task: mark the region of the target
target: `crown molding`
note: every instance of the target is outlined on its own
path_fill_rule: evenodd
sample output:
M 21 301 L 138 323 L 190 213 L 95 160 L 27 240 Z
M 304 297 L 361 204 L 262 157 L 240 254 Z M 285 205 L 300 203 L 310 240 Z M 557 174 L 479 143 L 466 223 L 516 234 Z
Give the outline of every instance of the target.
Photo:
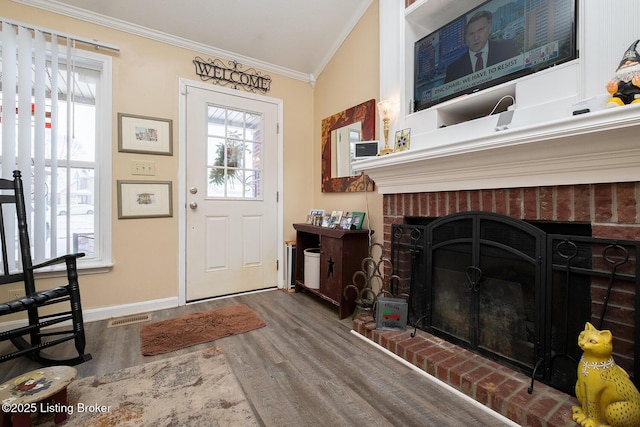
M 312 74 L 313 86 L 315 83 L 315 77 L 319 76 L 330 61 L 345 41 L 371 5 L 374 0 L 370 0 L 361 5 L 360 9 L 353 15 L 351 21 L 346 25 L 343 33 L 336 40 L 336 41 L 325 57 L 321 62 L 316 70 Z
M 312 74 L 307 74 L 241 55 L 205 44 L 174 36 L 160 31 L 154 30 L 73 6 L 63 4 L 54 0 L 11 0 L 13 2 L 69 17 L 123 32 L 161 42 L 170 45 L 198 52 L 202 55 L 208 55 L 219 58 L 233 59 L 241 64 L 313 84 L 315 80 Z

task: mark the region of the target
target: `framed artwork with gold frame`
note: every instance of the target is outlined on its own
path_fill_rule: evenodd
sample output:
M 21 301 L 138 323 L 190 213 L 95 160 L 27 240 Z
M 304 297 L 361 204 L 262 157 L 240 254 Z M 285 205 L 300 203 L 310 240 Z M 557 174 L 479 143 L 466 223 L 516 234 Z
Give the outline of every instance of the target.
M 118 113 L 118 151 L 121 152 L 164 155 L 173 156 L 172 131 L 172 120 L 119 113 Z
M 118 180 L 117 185 L 118 207 L 118 219 L 141 218 L 149 218 L 172 217 L 172 181 L 138 181 Z

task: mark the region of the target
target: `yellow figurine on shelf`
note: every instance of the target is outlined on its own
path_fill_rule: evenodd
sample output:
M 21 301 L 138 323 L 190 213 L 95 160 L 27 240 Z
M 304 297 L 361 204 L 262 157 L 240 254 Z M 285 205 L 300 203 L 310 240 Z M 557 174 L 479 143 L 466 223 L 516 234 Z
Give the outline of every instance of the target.
M 572 407 L 573 414 L 572 419 L 584 427 L 640 427 L 640 394 L 630 379 L 626 371 L 617 365 L 612 356 L 612 334 L 609 330 L 599 331 L 591 323 L 587 322 L 578 339 L 578 345 L 584 351 L 578 366 L 578 377 L 575 388 L 576 396 L 581 405 Z
M 616 75 L 607 83 L 606 88 L 609 93 L 613 96 L 606 101 L 606 107 L 613 107 L 636 103 L 640 102 L 640 56 L 637 51 L 636 48 L 640 40 L 636 40 L 627 50 L 623 56 L 616 71 Z

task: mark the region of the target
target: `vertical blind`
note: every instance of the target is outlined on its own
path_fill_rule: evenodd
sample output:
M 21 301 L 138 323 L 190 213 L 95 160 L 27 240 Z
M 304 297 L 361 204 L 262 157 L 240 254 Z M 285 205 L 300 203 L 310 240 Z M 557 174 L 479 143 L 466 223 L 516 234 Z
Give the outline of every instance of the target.
M 113 51 L 120 50 L 114 46 L 9 20 L 0 16 L 0 177 L 11 178 L 14 169 L 21 170 L 25 186 L 25 197 L 34 262 L 38 262 L 73 251 L 80 251 L 88 254 L 83 260 L 89 264 L 107 262 L 110 258 L 110 238 L 102 237 L 101 230 L 109 230 L 110 192 L 111 64 L 107 56 L 76 48 L 76 44 L 84 44 Z M 15 230 L 14 215 L 4 215 L 14 224 L 7 224 Z M 10 241 L 9 254 L 15 254 L 15 242 Z M 7 261 L 18 267 L 19 258 Z M 107 214 L 99 215 L 100 204 Z M 100 165 L 105 165 L 102 175 Z
M 26 200 L 28 216 L 31 220 L 31 238 L 35 261 L 45 259 L 45 253 L 57 254 L 56 226 L 47 230 L 46 224 L 57 224 L 56 212 L 57 179 L 51 179 L 51 189 L 47 188 L 47 172 L 54 178 L 58 173 L 58 162 L 62 161 L 69 165 L 71 150 L 65 150 L 66 158 L 60 159 L 58 151 L 58 134 L 66 135 L 66 144 L 69 148 L 73 132 L 74 85 L 73 76 L 75 42 L 70 38 L 8 22 L 2 21 L 2 36 L 0 43 L 2 54 L 1 71 L 2 103 L 1 176 L 11 179 L 13 170 L 20 169 L 25 183 Z M 65 104 L 68 111 L 66 123 L 60 124 L 58 118 L 61 96 L 59 76 L 66 71 Z M 49 193 L 52 198 L 50 210 L 45 201 Z M 50 129 L 51 144 L 46 144 L 47 129 Z M 64 69 L 60 69 L 60 57 L 66 64 Z M 67 184 L 69 180 L 70 168 L 66 166 Z M 15 253 L 15 248 L 9 248 L 9 254 Z M 15 228 L 15 224 L 8 223 L 9 229 Z M 51 250 L 46 250 L 47 240 Z M 47 158 L 50 164 L 47 171 Z M 66 125 L 66 129 L 58 128 Z

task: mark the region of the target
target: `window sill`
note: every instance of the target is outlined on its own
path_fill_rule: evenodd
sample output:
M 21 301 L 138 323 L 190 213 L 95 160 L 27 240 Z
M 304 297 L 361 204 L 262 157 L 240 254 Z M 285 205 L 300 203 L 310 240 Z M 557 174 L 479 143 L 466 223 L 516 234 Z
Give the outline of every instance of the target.
M 92 261 L 78 264 L 78 275 L 102 274 L 110 272 L 113 267 L 113 263 L 109 262 L 108 263 L 99 261 Z M 66 277 L 66 269 L 64 264 L 38 269 L 35 273 L 35 278 L 43 278 Z

